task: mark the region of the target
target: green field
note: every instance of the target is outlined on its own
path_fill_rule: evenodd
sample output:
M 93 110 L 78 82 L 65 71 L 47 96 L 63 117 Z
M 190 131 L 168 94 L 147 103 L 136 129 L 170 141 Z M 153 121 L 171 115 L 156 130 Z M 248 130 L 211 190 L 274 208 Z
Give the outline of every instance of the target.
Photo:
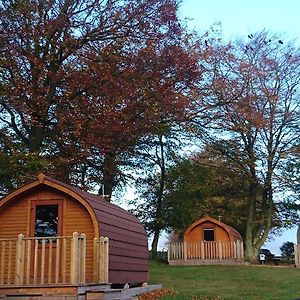
M 170 266 L 164 263 L 154 262 L 150 262 L 150 284 L 163 284 L 164 288 L 173 289 L 178 292 L 177 296 L 167 296 L 162 299 L 252 299 L 270 299 L 291 300 L 300 298 L 300 269 L 296 269 L 292 267 L 250 266 Z

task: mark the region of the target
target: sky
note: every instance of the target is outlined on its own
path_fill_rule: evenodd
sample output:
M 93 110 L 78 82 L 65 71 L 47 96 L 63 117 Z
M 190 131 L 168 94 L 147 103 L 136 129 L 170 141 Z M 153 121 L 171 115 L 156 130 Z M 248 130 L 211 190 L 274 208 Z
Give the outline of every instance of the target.
M 273 34 L 278 33 L 283 41 L 285 39 L 299 43 L 300 7 L 300 0 L 182 0 L 180 11 L 180 16 L 183 20 L 187 18 L 187 23 L 190 28 L 201 32 L 205 32 L 215 23 L 220 22 L 222 27 L 222 34 L 225 40 L 229 40 L 242 37 L 247 38 L 248 34 L 266 30 Z M 279 247 L 286 241 L 296 242 L 296 228 L 282 232 L 284 233 L 280 236 L 275 238 L 263 245 L 277 255 L 280 255 Z
M 299 27 L 300 19 L 299 15 L 300 7 L 300 0 L 182 0 L 180 11 L 181 18 L 187 18 L 191 20 L 187 21 L 191 28 L 197 27 L 200 32 L 208 29 L 213 24 L 217 22 L 221 22 L 223 30 L 224 37 L 229 39 L 242 36 L 247 37 L 248 34 L 254 33 L 265 29 L 273 33 L 278 33 L 291 40 L 297 39 L 299 34 Z

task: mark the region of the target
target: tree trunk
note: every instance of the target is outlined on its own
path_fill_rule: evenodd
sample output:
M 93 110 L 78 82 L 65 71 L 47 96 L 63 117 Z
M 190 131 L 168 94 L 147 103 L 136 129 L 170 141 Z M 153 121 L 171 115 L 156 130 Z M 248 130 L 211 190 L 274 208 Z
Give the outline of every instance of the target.
M 258 184 L 256 180 L 252 180 L 249 187 L 249 204 L 248 217 L 246 227 L 246 234 L 244 243 L 245 245 L 245 259 L 248 261 L 255 261 L 256 259 L 257 254 L 257 250 L 254 245 L 254 233 L 255 227 L 254 229 L 255 224 L 256 206 L 257 190 Z
M 163 135 L 159 135 L 159 145 L 156 153 L 158 165 L 159 165 L 160 169 L 159 188 L 157 192 L 157 199 L 156 214 L 155 218 L 156 226 L 154 230 L 154 235 L 151 247 L 151 256 L 153 259 L 157 259 L 157 251 L 159 236 L 162 226 L 161 228 L 162 220 L 162 207 L 163 195 L 165 187 L 165 162 L 164 149 L 165 145 L 163 141 Z
M 154 232 L 154 234 L 151 246 L 151 258 L 155 260 L 157 259 L 157 252 L 159 237 L 160 231 L 157 227 Z
M 34 153 L 39 153 L 41 150 L 43 142 L 44 136 L 44 129 L 41 127 L 32 127 L 30 131 L 29 136 L 28 142 L 29 144 L 28 146 L 29 152 Z
M 103 194 L 107 197 L 107 201 L 110 202 L 113 190 L 116 184 L 116 177 L 118 173 L 118 171 L 116 161 L 116 154 L 112 152 L 108 153 L 106 153 L 105 156 L 103 163 L 103 170 L 102 168 L 103 176 Z

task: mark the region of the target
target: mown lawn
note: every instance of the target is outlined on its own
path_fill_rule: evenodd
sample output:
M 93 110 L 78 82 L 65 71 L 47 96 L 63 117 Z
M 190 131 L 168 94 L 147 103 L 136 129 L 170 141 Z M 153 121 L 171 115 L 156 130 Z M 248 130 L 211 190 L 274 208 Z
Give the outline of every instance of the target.
M 300 298 L 300 269 L 286 267 L 250 266 L 170 266 L 164 263 L 154 262 L 150 262 L 150 284 L 163 284 L 164 288 L 173 289 L 178 292 L 177 296 L 167 296 L 162 299 L 215 299 L 270 299 L 291 300 Z

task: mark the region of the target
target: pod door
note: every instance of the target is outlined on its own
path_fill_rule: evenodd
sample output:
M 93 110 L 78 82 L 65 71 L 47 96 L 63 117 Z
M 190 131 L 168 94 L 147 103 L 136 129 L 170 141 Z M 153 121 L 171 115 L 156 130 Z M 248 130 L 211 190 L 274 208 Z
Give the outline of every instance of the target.
M 35 200 L 31 202 L 31 222 L 30 237 L 34 237 L 32 245 L 32 254 L 31 273 L 37 283 L 53 282 L 56 273 L 57 241 L 56 237 L 62 236 L 62 200 Z M 58 253 L 59 257 L 61 257 L 60 253 Z M 57 250 L 60 252 L 60 249 Z

